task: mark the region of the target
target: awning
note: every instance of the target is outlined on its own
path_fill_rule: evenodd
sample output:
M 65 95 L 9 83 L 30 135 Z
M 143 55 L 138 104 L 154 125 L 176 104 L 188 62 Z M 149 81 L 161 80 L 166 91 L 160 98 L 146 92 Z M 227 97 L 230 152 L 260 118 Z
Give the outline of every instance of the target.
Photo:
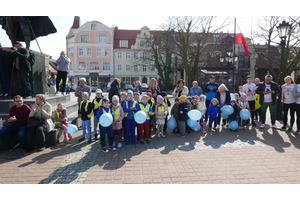
M 229 74 L 225 71 L 210 70 L 206 70 L 204 69 L 200 71 L 203 72 L 201 73 L 212 75 L 210 74 L 215 75 L 225 75 Z
M 57 70 L 56 70 L 50 65 L 49 64 L 49 69 L 51 73 L 56 74 L 57 74 Z

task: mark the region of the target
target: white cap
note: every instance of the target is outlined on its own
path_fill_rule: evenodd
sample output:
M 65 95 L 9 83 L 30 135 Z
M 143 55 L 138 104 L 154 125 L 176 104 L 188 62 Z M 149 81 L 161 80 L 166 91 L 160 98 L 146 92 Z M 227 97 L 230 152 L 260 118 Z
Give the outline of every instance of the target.
M 81 95 L 87 98 L 89 98 L 89 93 L 87 92 L 85 92 Z
M 101 89 L 97 89 L 95 93 L 102 93 L 102 90 Z

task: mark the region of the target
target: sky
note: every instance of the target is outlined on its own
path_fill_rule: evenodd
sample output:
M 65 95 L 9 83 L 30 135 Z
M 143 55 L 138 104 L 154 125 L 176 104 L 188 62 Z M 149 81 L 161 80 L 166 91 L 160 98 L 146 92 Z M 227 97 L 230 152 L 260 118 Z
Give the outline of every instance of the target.
M 40 9 L 35 9 L 29 14 L 32 15 L 45 15 L 49 17 L 57 30 L 57 33 L 51 34 L 45 37 L 41 37 L 37 38 L 37 41 L 31 41 L 31 49 L 39 51 L 37 43 L 38 42 L 42 52 L 45 54 L 51 55 L 54 59 L 58 58 L 61 51 L 66 50 L 66 37 L 73 23 L 74 16 L 80 16 L 82 26 L 86 22 L 95 20 L 101 22 L 109 27 L 116 26 L 120 29 L 140 29 L 145 26 L 156 30 L 166 16 L 198 16 L 211 15 L 220 17 L 219 21 L 223 21 L 229 13 L 235 16 L 230 16 L 232 24 L 221 31 L 226 32 L 233 32 L 233 19 L 236 17 L 238 25 L 245 37 L 251 37 L 251 30 L 255 29 L 258 16 L 257 14 L 252 16 L 247 14 L 255 12 L 248 12 L 252 9 L 259 9 L 255 6 L 249 5 L 246 10 L 235 9 L 236 7 L 228 6 L 227 10 L 223 1 L 216 0 L 213 5 L 211 2 L 201 3 L 189 0 L 181 1 L 164 1 L 152 0 L 150 5 L 145 5 L 139 1 L 123 1 L 115 0 L 114 5 L 106 2 L 105 6 L 100 4 L 99 1 L 88 1 L 95 6 L 84 4 L 78 6 L 72 6 L 72 1 L 62 1 L 63 6 L 59 6 L 54 3 Z M 10 41 L 0 24 L 0 42 L 3 47 L 10 47 L 11 45 Z M 24 8 L 17 15 L 29 15 L 26 8 Z M 5 10 L 1 11 L 1 15 L 11 14 L 12 13 Z M 232 5 L 236 2 L 241 5 L 240 1 L 231 1 Z M 41 3 L 41 1 L 34 1 L 37 5 Z M 176 2 L 180 2 L 182 5 L 178 6 Z M 262 7 L 264 3 L 258 1 Z M 228 10 L 232 10 L 235 12 L 226 12 Z M 172 7 L 169 2 L 173 2 Z M 252 1 L 250 2 L 254 3 L 257 1 Z M 215 5 L 223 5 L 219 7 Z M 204 9 L 207 7 L 211 9 Z M 183 9 L 187 7 L 189 9 Z

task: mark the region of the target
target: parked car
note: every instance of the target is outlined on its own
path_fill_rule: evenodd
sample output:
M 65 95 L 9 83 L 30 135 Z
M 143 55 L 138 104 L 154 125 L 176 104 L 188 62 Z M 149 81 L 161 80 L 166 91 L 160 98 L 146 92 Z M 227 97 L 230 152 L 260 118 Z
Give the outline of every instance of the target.
M 134 88 L 133 87 L 131 84 L 126 84 L 125 86 L 125 90 L 129 90 L 129 89 L 133 91 Z
M 98 85 L 91 85 L 91 92 L 95 92 L 99 87 Z
M 142 92 L 147 91 L 148 87 L 149 86 L 145 83 L 141 83 L 142 91 L 144 91 Z
M 108 82 L 107 87 L 107 92 L 109 92 L 111 85 L 112 82 Z

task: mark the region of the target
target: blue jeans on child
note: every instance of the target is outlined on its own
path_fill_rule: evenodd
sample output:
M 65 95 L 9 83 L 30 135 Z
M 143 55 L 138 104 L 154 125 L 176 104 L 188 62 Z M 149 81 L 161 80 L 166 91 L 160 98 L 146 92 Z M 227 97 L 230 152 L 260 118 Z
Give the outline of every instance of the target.
M 209 128 L 213 127 L 212 126 L 213 121 L 214 123 L 214 127 L 216 127 L 218 123 L 218 118 L 213 118 L 215 119 L 209 118 Z
M 113 134 L 111 126 L 110 128 L 101 129 L 100 132 L 100 136 L 101 144 L 102 148 L 106 147 L 106 144 L 105 139 L 107 133 L 108 140 L 109 142 L 109 146 L 112 146 L 113 142 Z
M 91 139 L 92 135 L 91 134 L 91 119 L 87 120 L 81 120 L 83 135 L 84 139 L 86 136 L 86 128 L 88 131 L 88 139 Z

